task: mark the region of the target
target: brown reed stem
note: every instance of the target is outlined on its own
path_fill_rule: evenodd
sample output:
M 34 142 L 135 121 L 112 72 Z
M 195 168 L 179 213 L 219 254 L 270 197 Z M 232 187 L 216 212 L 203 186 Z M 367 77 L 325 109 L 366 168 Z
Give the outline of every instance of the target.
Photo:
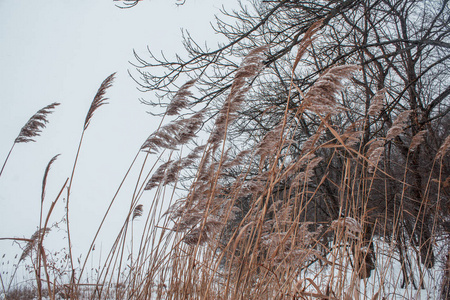
M 14 142 L 10 150 L 9 151 L 7 156 L 4 162 L 0 171 L 0 178 L 2 174 L 6 165 L 13 150 L 16 144 L 16 142 Z

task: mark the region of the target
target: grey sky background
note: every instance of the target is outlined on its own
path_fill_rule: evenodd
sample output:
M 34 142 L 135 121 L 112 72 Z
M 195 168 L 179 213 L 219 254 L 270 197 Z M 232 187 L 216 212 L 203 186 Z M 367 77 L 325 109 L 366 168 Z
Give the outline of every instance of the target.
M 160 120 L 145 113 L 151 108 L 141 104 L 137 98 L 153 99 L 153 93 L 140 93 L 126 71 L 133 68 L 128 61 L 134 62 L 133 49 L 145 58 L 147 45 L 155 54 L 162 50 L 170 57 L 177 53 L 184 54 L 181 42 L 181 28 L 189 30 L 194 38 L 201 42 L 206 41 L 213 49 L 220 37 L 216 36 L 210 26 L 224 1 L 200 0 L 189 0 L 182 6 L 177 6 L 175 0 L 145 0 L 132 9 L 123 10 L 116 7 L 114 0 L 46 1 L 16 1 L 0 0 L 0 159 L 2 164 L 21 128 L 36 111 L 53 102 L 62 103 L 48 118 L 50 122 L 35 143 L 17 144 L 0 179 L 0 237 L 30 237 L 35 231 L 39 223 L 39 213 L 42 179 L 46 165 L 55 154 L 62 154 L 53 165 L 48 178 L 44 215 L 66 179 L 70 174 L 87 111 L 102 81 L 113 72 L 117 72 L 115 83 L 106 93 L 109 104 L 101 107 L 96 111 L 86 133 L 73 184 L 71 198 L 71 229 L 75 255 L 85 252 L 108 205 L 128 167 L 142 143 L 156 128 Z M 133 184 L 129 185 L 119 195 L 108 224 L 108 234 L 114 236 L 121 225 L 130 203 Z M 6 259 L 12 259 L 13 253 L 20 253 L 19 248 L 10 241 L 0 241 L 0 255 L 6 254 Z M 63 232 L 49 235 L 46 246 L 51 249 L 66 246 L 66 241 L 61 239 Z M 64 214 L 64 202 L 60 199 L 52 216 L 51 223 L 60 220 Z M 150 192 L 141 201 L 146 212 L 153 198 Z M 225 5 L 236 5 L 234 0 Z

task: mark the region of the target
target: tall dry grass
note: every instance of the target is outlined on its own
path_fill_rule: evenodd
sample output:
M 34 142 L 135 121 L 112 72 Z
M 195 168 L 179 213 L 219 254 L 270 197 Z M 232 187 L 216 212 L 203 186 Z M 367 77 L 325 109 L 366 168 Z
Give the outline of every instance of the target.
M 395 178 L 386 171 L 386 149 L 408 126 L 410 111 L 405 110 L 398 115 L 384 137 L 362 143 L 364 126 L 369 118 L 376 117 L 383 108 L 385 89 L 377 92 L 366 115 L 355 121 L 352 128 L 338 128 L 332 118 L 349 111 L 339 103 L 339 94 L 360 67 L 352 65 L 333 66 L 323 73 L 307 91 L 301 91 L 291 80 L 290 90 L 299 92 L 302 98 L 301 105 L 294 110 L 288 108 L 291 100 L 289 95 L 284 116 L 256 145 L 241 145 L 237 153 L 227 135 L 228 130 L 239 117 L 239 109 L 244 105 L 253 80 L 263 72 L 265 53 L 270 46 L 255 48 L 246 56 L 234 76 L 233 83 L 222 107 L 217 110 L 205 144 L 196 145 L 196 138 L 205 126 L 205 108 L 188 115 L 196 80 L 190 80 L 175 94 L 157 130 L 145 140 L 136 156 L 145 156 L 143 165 L 137 166 L 135 157 L 108 207 L 84 260 L 77 268 L 71 253 L 69 199 L 77 162 L 75 157 L 73 169 L 45 218 L 41 209 L 41 223 L 37 232 L 27 241 L 20 262 L 29 257 L 35 272 L 37 297 L 83 299 L 374 299 L 413 298 L 420 294 L 445 299 L 448 295 L 448 261 L 438 260 L 449 253 L 438 253 L 440 248 L 448 252 L 448 243 L 437 225 L 426 240 L 421 237 L 423 222 L 418 218 L 408 233 L 404 215 L 412 214 L 406 198 L 408 163 L 397 165 L 404 177 Z M 132 168 L 140 169 L 127 216 L 93 283 L 83 282 L 87 264 L 99 234 L 118 193 Z M 67 237 L 69 242 L 67 271 L 61 279 L 48 271 L 49 263 L 44 246 L 44 238 L 48 231 L 48 220 L 63 190 L 67 191 L 66 212 Z M 448 180 L 442 179 L 442 161 L 448 152 L 450 141 L 448 137 L 437 152 L 426 190 L 440 200 L 440 191 L 449 186 Z M 114 73 L 103 82 L 88 112 L 77 152 L 78 157 L 83 139 L 96 109 L 105 103 L 104 96 L 113 79 Z M 295 138 L 299 128 L 299 120 L 306 114 L 313 114 L 320 122 L 318 129 L 300 146 Z M 299 47 L 292 73 L 312 41 L 321 23 L 317 23 L 308 31 Z M 394 202 L 382 192 L 386 181 L 394 181 L 402 187 Z M 425 202 L 419 207 L 437 217 L 448 218 L 448 212 L 438 203 L 429 207 Z M 331 183 L 338 192 L 336 203 L 323 199 L 324 182 Z M 409 150 L 412 154 L 426 138 L 426 131 L 421 131 L 411 139 Z M 374 194 L 382 198 L 389 210 L 381 211 L 371 202 Z M 47 176 L 56 155 L 50 162 L 45 172 L 42 191 L 43 203 Z M 2 280 L 3 298 L 13 299 L 7 286 Z M 322 216 L 324 211 L 334 211 L 335 219 L 326 221 Z M 144 223 L 142 230 L 136 231 L 132 223 L 138 218 Z M 152 191 L 154 195 L 152 203 L 145 202 L 141 196 Z M 337 173 L 332 162 L 340 158 L 343 168 Z M 300 148 L 294 160 L 290 154 L 293 147 Z M 148 156 L 156 156 L 156 162 L 149 163 Z M 165 117 L 173 119 L 164 125 Z

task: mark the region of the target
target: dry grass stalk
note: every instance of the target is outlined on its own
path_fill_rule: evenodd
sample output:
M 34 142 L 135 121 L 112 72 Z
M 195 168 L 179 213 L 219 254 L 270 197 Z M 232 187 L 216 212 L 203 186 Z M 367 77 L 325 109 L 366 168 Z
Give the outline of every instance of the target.
M 441 285 L 441 290 L 440 295 L 441 293 L 441 299 L 449 299 L 450 297 L 450 250 L 448 250 L 448 252 L 446 256 L 446 260 L 444 268 L 444 272 Z
M 84 129 L 85 131 L 88 127 L 95 111 L 101 106 L 108 103 L 106 102 L 109 99 L 104 97 L 105 94 L 107 89 L 112 86 L 114 79 L 116 73 L 113 73 L 104 80 L 100 86 L 92 102 L 86 117 L 84 125 Z

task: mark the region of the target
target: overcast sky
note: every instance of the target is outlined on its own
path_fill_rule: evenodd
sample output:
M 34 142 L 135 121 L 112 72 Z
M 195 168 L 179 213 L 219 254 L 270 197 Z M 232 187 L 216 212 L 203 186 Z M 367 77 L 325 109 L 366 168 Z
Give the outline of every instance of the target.
M 44 1 L 0 0 L 0 159 L 2 165 L 13 142 L 21 128 L 36 111 L 53 102 L 62 103 L 48 118 L 50 122 L 35 143 L 20 144 L 16 146 L 0 179 L 0 237 L 31 237 L 39 223 L 39 212 L 42 178 L 46 165 L 54 155 L 62 153 L 50 171 L 44 211 L 48 209 L 71 170 L 86 114 L 100 84 L 110 74 L 117 72 L 116 80 L 106 94 L 109 104 L 101 107 L 96 111 L 86 134 L 73 184 L 71 199 L 71 212 L 72 236 L 75 250 L 81 253 L 85 251 L 106 208 L 127 169 L 140 146 L 160 121 L 145 112 L 150 109 L 139 102 L 138 98 L 152 99 L 152 93 L 141 94 L 137 91 L 135 83 L 129 78 L 127 70 L 133 68 L 128 61 L 134 61 L 133 50 L 145 57 L 147 46 L 156 53 L 162 50 L 170 57 L 177 52 L 183 54 L 180 27 L 189 30 L 197 41 L 207 41 L 213 48 L 220 37 L 215 36 L 209 24 L 218 12 L 224 0 L 187 0 L 184 6 L 176 6 L 177 0 L 144 0 L 135 8 L 124 10 L 117 8 L 113 0 Z M 131 189 L 126 189 L 119 197 L 115 212 L 118 216 L 128 208 L 131 197 Z M 5 262 L 18 248 L 10 242 L 0 241 L 0 255 L 7 254 Z M 62 219 L 64 204 L 62 200 L 53 214 L 52 222 Z M 143 204 L 147 209 L 152 197 L 148 197 Z M 123 219 L 116 221 L 117 226 L 122 224 Z M 228 1 L 227 5 L 231 5 L 236 1 Z

